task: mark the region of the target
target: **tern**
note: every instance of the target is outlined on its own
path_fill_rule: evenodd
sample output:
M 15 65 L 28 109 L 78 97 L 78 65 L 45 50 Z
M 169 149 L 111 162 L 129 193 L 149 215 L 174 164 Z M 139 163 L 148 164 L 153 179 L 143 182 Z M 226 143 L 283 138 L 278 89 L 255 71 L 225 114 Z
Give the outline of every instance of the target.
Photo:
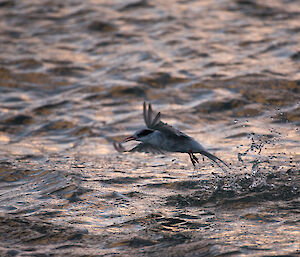
M 230 167 L 222 160 L 214 155 L 210 153 L 199 143 L 196 140 L 171 126 L 161 121 L 161 114 L 159 111 L 156 115 L 153 111 L 150 103 L 147 105 L 144 101 L 143 108 L 143 115 L 146 127 L 138 130 L 131 136 L 127 137 L 122 143 L 134 140 L 142 142 L 130 150 L 126 151 L 121 143 L 113 143 L 115 149 L 120 152 L 142 152 L 158 154 L 162 154 L 166 152 L 174 152 L 185 153 L 189 154 L 190 159 L 194 167 L 199 161 L 197 157 L 193 154 L 198 153 L 207 157 L 223 170 L 226 171 L 221 164 L 228 168 Z

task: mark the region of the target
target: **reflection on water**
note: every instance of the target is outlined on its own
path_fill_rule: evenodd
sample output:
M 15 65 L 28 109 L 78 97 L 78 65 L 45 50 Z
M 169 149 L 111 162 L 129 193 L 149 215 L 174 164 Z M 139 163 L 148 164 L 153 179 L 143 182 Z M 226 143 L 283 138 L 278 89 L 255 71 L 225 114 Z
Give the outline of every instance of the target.
M 90 256 L 108 255 L 139 256 L 296 256 L 299 252 L 299 163 L 300 159 L 299 142 L 300 109 L 299 72 L 299 18 L 300 8 L 296 1 L 183 1 L 169 0 L 162 3 L 158 1 L 52 1 L 7 1 L 0 3 L 0 45 L 0 188 L 1 256 L 36 256 L 43 254 Z M 120 154 L 114 151 L 111 143 L 121 140 L 143 125 L 142 104 L 143 100 L 151 101 L 156 111 L 162 111 L 162 119 L 192 136 L 231 166 L 230 172 L 226 174 L 205 159 L 195 170 L 185 154 L 156 155 L 136 154 Z

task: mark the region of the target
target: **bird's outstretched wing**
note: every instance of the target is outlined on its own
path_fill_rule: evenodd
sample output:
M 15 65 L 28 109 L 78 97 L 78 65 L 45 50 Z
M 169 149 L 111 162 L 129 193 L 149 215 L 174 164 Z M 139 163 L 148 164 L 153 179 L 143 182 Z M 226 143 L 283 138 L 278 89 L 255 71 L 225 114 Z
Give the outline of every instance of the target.
M 162 154 L 165 152 L 160 149 L 150 144 L 145 143 L 141 143 L 136 146 L 133 148 L 129 150 L 127 150 L 123 147 L 121 143 L 118 143 L 114 142 L 113 145 L 116 151 L 117 150 L 119 152 L 141 152 L 157 154 Z
M 153 112 L 151 104 L 148 105 L 148 109 L 146 102 L 144 102 L 143 107 L 143 115 L 146 126 L 151 129 L 160 131 L 161 132 L 167 135 L 186 136 L 184 133 L 165 123 L 160 120 L 161 114 L 159 111 L 155 116 L 155 113 Z
M 141 152 L 157 154 L 162 154 L 165 152 L 161 150 L 161 149 L 154 146 L 150 144 L 145 143 L 141 143 L 139 144 L 130 150 L 128 151 L 131 152 Z

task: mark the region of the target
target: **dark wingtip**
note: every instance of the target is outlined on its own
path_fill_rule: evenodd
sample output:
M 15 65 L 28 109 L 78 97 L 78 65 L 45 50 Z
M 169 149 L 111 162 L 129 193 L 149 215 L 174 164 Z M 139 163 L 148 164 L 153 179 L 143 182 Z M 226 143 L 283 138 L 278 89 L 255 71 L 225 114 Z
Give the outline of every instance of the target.
M 126 152 L 126 151 L 122 144 L 117 142 L 113 142 L 113 146 L 116 151 L 122 153 L 122 152 Z
M 148 110 L 151 111 L 152 111 L 152 106 L 150 102 L 148 105 Z
M 156 116 L 153 120 L 151 124 L 151 127 L 154 127 L 160 120 L 161 113 L 159 111 Z

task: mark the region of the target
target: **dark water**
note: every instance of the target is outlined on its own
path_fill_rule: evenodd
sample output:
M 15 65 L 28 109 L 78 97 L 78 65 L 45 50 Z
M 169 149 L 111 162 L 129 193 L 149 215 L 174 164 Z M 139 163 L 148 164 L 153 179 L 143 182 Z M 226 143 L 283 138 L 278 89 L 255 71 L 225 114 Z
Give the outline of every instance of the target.
M 0 256 L 298 256 L 300 249 L 299 213 L 300 163 L 300 6 L 298 1 L 281 0 L 263 1 L 245 0 L 175 1 L 15 1 L 5 0 L 0 2 L 0 206 Z M 230 164 L 231 170 L 227 173 L 214 166 L 206 159 L 194 169 L 187 154 L 158 155 L 134 154 L 119 154 L 112 148 L 112 142 L 121 140 L 142 126 L 142 104 L 144 100 L 151 101 L 155 110 L 162 112 L 164 120 L 197 139 L 212 152 Z

